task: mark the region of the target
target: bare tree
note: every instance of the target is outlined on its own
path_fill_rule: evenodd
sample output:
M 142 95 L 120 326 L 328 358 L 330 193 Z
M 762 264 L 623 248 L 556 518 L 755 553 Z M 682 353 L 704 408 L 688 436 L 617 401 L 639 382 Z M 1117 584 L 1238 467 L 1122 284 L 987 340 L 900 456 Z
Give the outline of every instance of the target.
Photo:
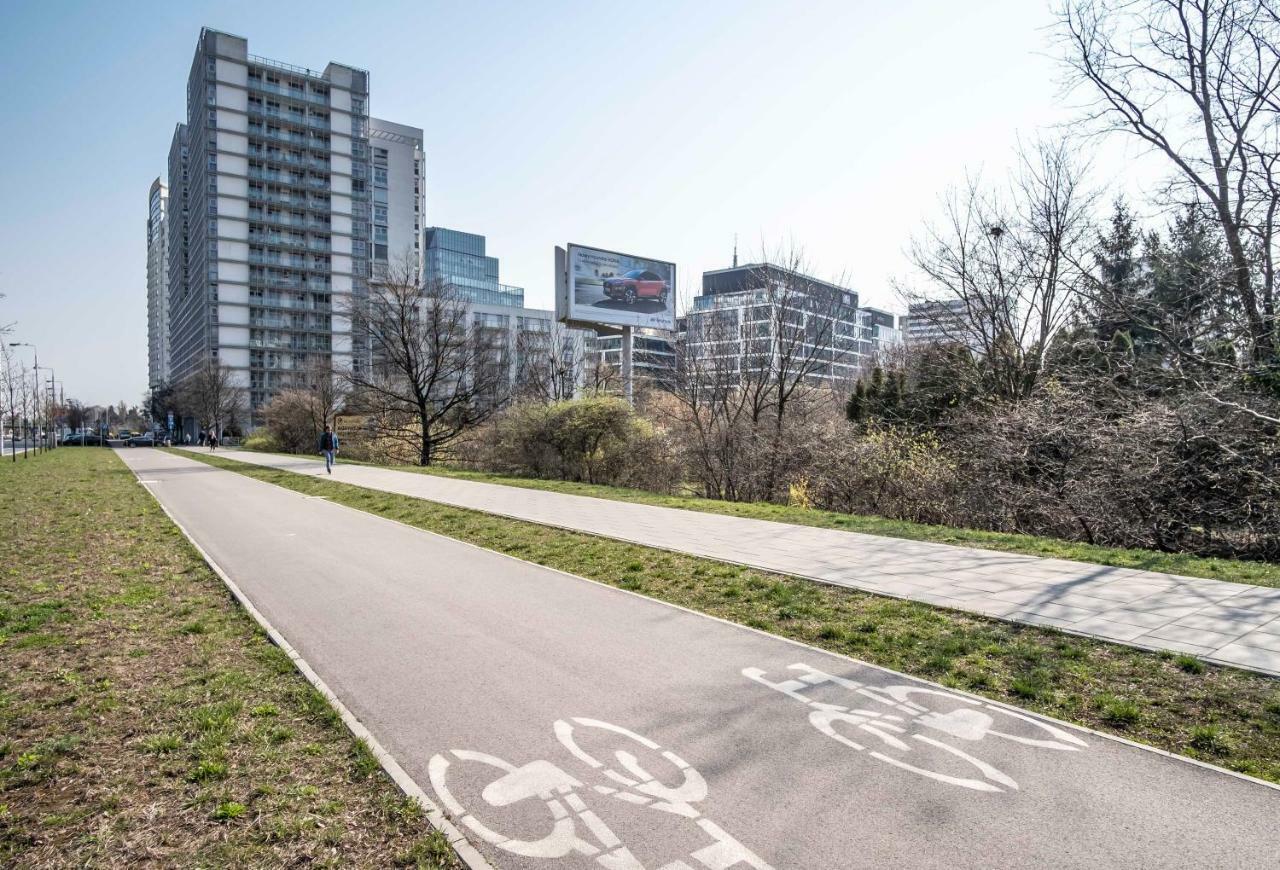
M 757 424 L 769 417 L 780 430 L 789 408 L 822 387 L 830 388 L 838 378 L 838 366 L 850 359 L 856 343 L 854 306 L 841 286 L 845 281 L 824 282 L 808 276 L 810 268 L 803 250 L 793 246 L 775 250 L 753 273 L 751 283 L 759 299 L 749 311 L 753 315 L 742 324 L 743 362 L 740 381 L 749 398 L 752 420 Z
M 417 268 L 407 261 L 388 270 L 385 280 L 371 288 L 368 297 L 352 304 L 353 328 L 369 337 L 372 365 L 354 368 L 346 375 L 361 407 L 370 414 L 374 430 L 379 434 L 412 445 L 423 467 L 468 430 L 488 419 L 506 400 L 510 390 L 509 348 L 505 330 L 492 330 L 475 323 L 464 296 L 452 285 L 435 279 L 424 282 Z
M 240 383 L 234 370 L 213 360 L 207 360 L 183 380 L 177 389 L 179 405 L 185 413 L 195 417 L 201 428 L 221 435 L 224 429 L 237 423 L 246 412 L 246 390 Z M 122 403 L 119 413 L 122 422 L 126 414 Z
M 752 465 L 746 446 L 752 431 L 750 393 L 742 387 L 741 372 L 740 334 L 736 311 L 711 308 L 689 316 L 687 330 L 676 346 L 676 368 L 672 393 L 693 475 L 700 481 L 707 497 L 734 500 L 746 497 L 751 490 L 745 478 Z
M 1170 348 L 1198 371 L 1212 370 L 1274 384 L 1280 362 L 1280 337 L 1275 298 L 1275 233 L 1280 194 L 1280 51 L 1280 16 L 1271 0 L 1064 0 L 1058 8 L 1059 30 L 1072 83 L 1092 96 L 1091 117 L 1104 130 L 1123 131 L 1142 142 L 1168 162 L 1172 176 L 1170 194 L 1184 204 L 1198 204 L 1220 227 L 1230 261 L 1229 302 L 1239 316 L 1231 341 L 1237 351 L 1233 357 L 1174 342 Z M 1238 405 L 1252 415 L 1277 423 L 1280 418 Z M 1206 396 L 1223 405 L 1237 404 L 1206 389 Z
M 945 196 L 943 220 L 912 240 L 908 255 L 927 285 L 923 292 L 904 285 L 898 287 L 913 305 L 911 317 L 925 319 L 942 342 L 963 345 L 973 351 L 992 393 L 1006 399 L 1026 398 L 1036 387 L 1054 337 L 1078 308 L 1087 273 L 1080 265 L 1090 244 L 1092 196 L 1082 185 L 1083 168 L 1073 159 L 1066 143 L 1041 141 L 1020 153 L 1018 170 L 1004 190 L 987 189 L 976 178 Z
M 557 322 L 550 322 L 547 329 L 534 328 L 520 329 L 516 339 L 517 367 L 515 389 L 519 396 L 547 403 L 572 399 L 583 381 L 586 362 L 585 340 L 582 334 Z

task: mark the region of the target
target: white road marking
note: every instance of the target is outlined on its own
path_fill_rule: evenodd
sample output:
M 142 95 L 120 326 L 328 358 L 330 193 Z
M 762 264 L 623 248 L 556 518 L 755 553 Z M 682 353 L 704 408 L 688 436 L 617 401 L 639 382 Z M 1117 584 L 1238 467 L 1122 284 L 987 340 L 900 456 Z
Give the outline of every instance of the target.
M 708 786 L 701 774 L 679 756 L 629 729 L 594 719 L 557 720 L 552 727 L 559 742 L 574 757 L 593 772 L 625 786 L 623 790 L 597 783 L 590 786 L 591 791 L 627 804 L 642 806 L 692 820 L 712 841 L 692 852 L 689 857 L 708 870 L 727 870 L 740 866 L 768 870 L 772 867 L 692 806 L 708 797 Z M 554 822 L 550 833 L 538 840 L 517 840 L 492 829 L 463 807 L 446 784 L 452 763 L 443 753 L 433 756 L 428 765 L 429 778 L 442 803 L 467 827 L 487 842 L 513 854 L 538 858 L 562 858 L 574 852 L 590 857 L 607 870 L 646 870 L 583 797 L 586 785 L 548 760 L 535 760 L 520 767 L 485 753 L 452 749 L 451 754 L 459 761 L 476 762 L 500 769 L 505 774 L 484 787 L 480 796 L 490 807 L 505 807 L 531 798 L 544 801 Z M 614 749 L 614 761 L 627 773 L 623 774 L 586 752 L 574 737 L 576 729 L 591 729 L 612 733 L 658 754 L 679 773 L 679 784 L 666 785 L 643 767 L 639 759 L 627 749 Z M 663 864 L 658 870 L 695 870 L 695 866 L 680 859 Z M 579 837 L 576 822 L 580 822 L 598 846 Z
M 1073 751 L 1088 747 L 1085 742 L 1062 729 L 1026 715 L 928 686 L 904 685 L 873 687 L 826 673 L 803 663 L 789 665 L 788 670 L 800 672 L 796 679 L 768 680 L 762 668 L 744 668 L 741 674 L 811 708 L 807 721 L 819 732 L 856 751 L 867 751 L 867 747 L 836 730 L 837 723 L 853 727 L 878 739 L 881 750 L 868 752 L 871 757 L 899 768 L 942 783 L 987 792 L 1014 791 L 1020 789 L 1016 781 L 992 765 L 960 749 L 926 734 L 907 732 L 911 726 L 920 726 L 949 737 L 973 743 L 992 737 L 1042 749 Z M 920 766 L 888 754 L 888 750 L 905 754 L 921 744 L 944 752 L 977 770 L 983 778 L 958 776 Z M 833 684 L 893 710 L 897 713 L 816 701 L 801 694 L 806 689 Z M 1015 719 L 1048 733 L 1049 738 L 1027 737 L 994 729 L 995 718 L 978 707 Z M 910 699 L 914 696 L 934 697 L 965 705 L 942 714 Z M 903 737 L 918 742 L 910 745 Z

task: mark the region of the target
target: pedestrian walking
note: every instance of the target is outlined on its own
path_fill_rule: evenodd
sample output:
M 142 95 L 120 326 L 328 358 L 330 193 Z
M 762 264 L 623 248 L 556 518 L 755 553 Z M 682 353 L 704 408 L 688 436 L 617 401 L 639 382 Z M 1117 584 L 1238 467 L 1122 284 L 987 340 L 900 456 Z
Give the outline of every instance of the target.
M 319 448 L 325 459 L 327 473 L 332 474 L 332 467 L 336 462 L 336 458 L 339 448 L 339 439 L 335 432 L 332 431 L 330 426 L 326 424 L 319 440 Z
M 207 436 L 207 442 L 209 446 L 210 452 L 215 451 L 218 442 L 218 438 L 215 430 L 210 430 Z

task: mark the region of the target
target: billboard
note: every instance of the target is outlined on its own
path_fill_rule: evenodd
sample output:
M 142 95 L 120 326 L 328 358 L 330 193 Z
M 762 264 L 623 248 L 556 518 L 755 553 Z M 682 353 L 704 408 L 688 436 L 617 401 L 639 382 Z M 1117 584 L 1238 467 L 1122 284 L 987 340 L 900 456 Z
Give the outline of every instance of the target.
M 561 319 L 576 323 L 675 330 L 676 267 L 673 263 L 570 244 L 565 258 Z

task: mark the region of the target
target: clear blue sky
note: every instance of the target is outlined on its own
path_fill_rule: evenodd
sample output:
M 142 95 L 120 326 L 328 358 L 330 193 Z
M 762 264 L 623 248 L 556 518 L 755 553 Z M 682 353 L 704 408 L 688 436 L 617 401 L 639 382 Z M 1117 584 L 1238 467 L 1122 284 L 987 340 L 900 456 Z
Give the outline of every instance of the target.
M 1048 36 L 1049 10 L 1040 0 L 898 0 L 635 2 L 337 2 L 31 3 L 6 0 L 0 13 L 0 118 L 4 204 L 0 224 L 0 322 L 19 321 L 14 338 L 39 344 L 42 364 L 54 364 L 69 393 L 91 402 L 138 401 L 146 386 L 145 226 L 148 185 L 164 168 L 173 125 L 184 116 L 184 83 L 202 24 L 248 37 L 251 52 L 316 69 L 332 59 L 371 70 L 372 114 L 425 129 L 428 223 L 486 234 L 505 282 L 525 286 L 529 304 L 551 307 L 553 245 L 573 241 L 672 260 L 680 266 L 682 296 L 693 295 L 703 270 L 729 266 L 735 232 L 745 261 L 765 242 L 801 244 L 821 277 L 845 276 L 869 304 L 897 307 L 889 282 L 907 271 L 903 251 L 911 233 L 936 210 L 938 195 L 972 167 L 1003 168 L 1016 139 L 1064 118 Z

